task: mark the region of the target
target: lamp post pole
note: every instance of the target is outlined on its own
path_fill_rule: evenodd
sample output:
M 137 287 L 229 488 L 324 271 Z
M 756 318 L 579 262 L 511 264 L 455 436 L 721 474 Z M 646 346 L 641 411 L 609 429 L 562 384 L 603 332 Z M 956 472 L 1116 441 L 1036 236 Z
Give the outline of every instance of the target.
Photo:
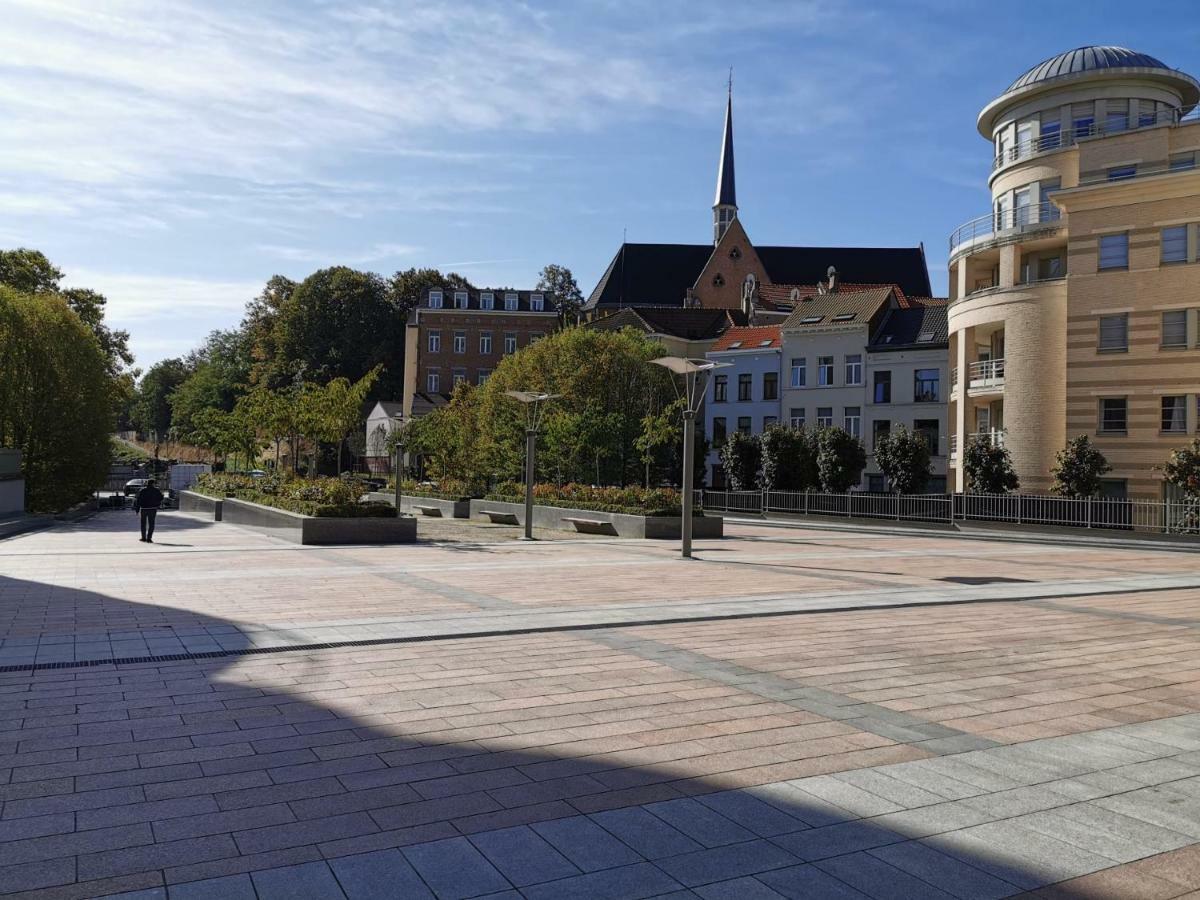
M 692 510 L 694 499 L 694 468 L 695 412 L 689 408 L 683 411 L 683 485 L 681 534 L 682 554 L 683 558 L 692 558 Z
M 401 486 L 403 465 L 403 451 L 399 436 L 399 432 L 403 420 L 401 415 L 393 418 L 393 432 L 396 436 L 395 446 L 394 485 L 394 504 L 397 517 L 401 515 L 401 500 L 402 490 Z
M 533 511 L 535 468 L 536 438 L 537 432 L 535 428 L 529 426 L 526 430 L 525 502 L 524 536 L 526 540 L 533 540 Z

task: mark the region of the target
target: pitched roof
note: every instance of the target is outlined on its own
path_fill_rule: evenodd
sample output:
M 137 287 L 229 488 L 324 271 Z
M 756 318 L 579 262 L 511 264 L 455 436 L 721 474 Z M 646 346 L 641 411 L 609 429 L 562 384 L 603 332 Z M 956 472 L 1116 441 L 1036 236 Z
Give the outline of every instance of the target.
M 824 285 L 816 284 L 795 285 L 789 284 L 762 285 L 758 289 L 758 297 L 764 304 L 787 310 L 794 308 L 795 302 L 792 298 L 793 289 L 797 292 L 796 297 L 800 300 L 825 294 Z M 848 294 L 882 288 L 890 288 L 894 289 L 898 302 L 902 305 L 906 304 L 908 299 L 902 288 L 896 284 L 838 283 L 836 293 Z
M 731 327 L 720 337 L 709 352 L 714 352 L 730 350 L 761 350 L 778 349 L 781 345 L 781 336 L 780 325 L 772 326 L 742 327 Z
M 839 292 L 814 296 L 811 300 L 799 303 L 780 328 L 788 331 L 840 324 L 869 324 L 871 319 L 895 296 L 892 286 L 883 286 L 855 292 Z
M 381 400 L 371 405 L 370 413 L 373 415 L 376 410 L 381 410 L 383 414 L 390 418 L 402 413 L 403 407 L 403 403 L 399 401 L 383 401 Z
M 722 151 L 719 164 L 714 206 L 727 205 L 736 207 L 736 201 L 732 115 L 732 96 L 730 91 L 727 104 L 722 143 Z
M 939 349 L 948 346 L 948 303 L 945 299 L 925 298 L 912 298 L 910 308 L 891 308 L 871 339 L 868 349 L 873 352 L 918 348 L 929 349 Z
M 666 305 L 682 304 L 713 253 L 713 247 L 708 244 L 647 244 L 625 243 L 619 249 L 585 303 L 585 308 Z M 928 296 L 931 290 L 924 253 L 921 248 L 851 248 L 754 246 L 772 284 L 814 285 L 823 278 L 832 264 L 846 280 L 861 284 L 899 284 L 906 295 Z
M 586 327 L 592 327 L 607 330 L 618 330 L 625 327 L 634 327 L 648 334 L 661 334 L 691 340 L 707 340 L 717 338 L 732 326 L 745 323 L 744 314 L 739 310 L 712 308 L 691 308 L 668 306 L 646 306 L 619 310 L 588 323 Z

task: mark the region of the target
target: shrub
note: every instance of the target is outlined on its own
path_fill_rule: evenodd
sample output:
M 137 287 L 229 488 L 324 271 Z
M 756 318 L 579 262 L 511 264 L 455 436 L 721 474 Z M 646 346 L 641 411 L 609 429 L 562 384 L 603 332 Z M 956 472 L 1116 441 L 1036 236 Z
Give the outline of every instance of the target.
M 860 441 L 841 428 L 831 427 L 821 429 L 816 435 L 817 451 L 817 464 L 821 489 L 829 493 L 844 493 L 859 483 L 866 461 L 865 449 Z
M 772 425 L 764 431 L 759 441 L 761 450 L 760 480 L 764 490 L 783 491 L 804 491 L 816 487 L 819 481 L 815 435 L 803 429 L 794 429 L 779 425 Z
M 457 479 L 442 479 L 432 483 L 418 482 L 409 478 L 401 482 L 401 493 L 407 496 L 440 499 L 456 501 L 466 499 L 482 497 L 485 492 L 484 486 Z M 389 483 L 392 490 L 394 490 L 394 480 Z
M 1057 452 L 1055 465 L 1051 472 L 1053 476 L 1052 492 L 1064 496 L 1080 498 L 1092 497 L 1099 493 L 1101 476 L 1112 469 L 1102 452 L 1095 448 L 1087 435 L 1080 435 L 1068 442 L 1064 449 Z
M 1190 445 L 1173 450 L 1163 469 L 1165 481 L 1179 489 L 1190 498 L 1200 497 L 1200 438 L 1196 438 Z
M 681 496 L 679 491 L 670 488 L 616 487 L 594 487 L 589 485 L 569 483 L 564 485 L 534 484 L 534 502 L 538 505 L 652 516 L 680 515 Z M 486 499 L 506 502 L 523 503 L 525 496 L 524 484 L 505 481 L 486 494 Z
M 966 447 L 963 463 L 965 472 L 969 480 L 970 489 L 976 493 L 1006 494 L 1019 489 L 1019 479 L 1012 467 L 1011 458 L 1008 449 L 994 445 L 991 441 L 973 441 Z
M 200 474 L 195 489 L 200 493 L 217 498 L 230 497 L 315 517 L 394 517 L 396 512 L 390 504 L 374 502 L 360 504 L 359 499 L 365 491 L 365 485 L 352 475 L 338 478 L 289 479 L 277 474 L 259 478 L 233 473 Z
M 761 458 L 761 445 L 758 437 L 735 431 L 727 436 L 726 440 L 720 451 L 720 456 L 729 489 L 735 491 L 756 490 Z
M 930 476 L 930 449 L 924 436 L 901 425 L 895 429 L 878 437 L 875 444 L 875 457 L 881 471 L 887 478 L 892 490 L 906 495 L 924 492 Z

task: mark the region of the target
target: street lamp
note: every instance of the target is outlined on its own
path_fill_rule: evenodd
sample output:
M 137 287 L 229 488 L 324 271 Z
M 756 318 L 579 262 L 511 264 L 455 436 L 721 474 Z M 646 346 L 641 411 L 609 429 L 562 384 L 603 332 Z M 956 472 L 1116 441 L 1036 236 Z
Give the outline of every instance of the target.
M 397 413 L 392 416 L 395 454 L 394 476 L 395 480 L 394 491 L 394 503 L 397 517 L 401 516 L 401 489 L 403 453 L 400 437 L 400 432 L 404 421 L 402 413 Z
M 692 558 L 692 509 L 693 505 L 695 417 L 703 400 L 707 384 L 706 376 L 715 369 L 732 365 L 703 359 L 692 359 L 680 357 L 661 357 L 650 361 L 669 370 L 674 374 L 684 376 L 684 389 L 680 396 L 685 402 L 683 413 L 683 469 L 681 538 L 683 558 Z M 678 384 L 673 380 L 678 393 Z
M 541 403 L 560 397 L 560 394 L 553 394 L 523 391 L 506 391 L 505 395 L 526 405 L 526 450 L 525 473 L 525 530 L 524 539 L 533 541 L 533 489 L 535 466 L 536 440 L 542 409 Z

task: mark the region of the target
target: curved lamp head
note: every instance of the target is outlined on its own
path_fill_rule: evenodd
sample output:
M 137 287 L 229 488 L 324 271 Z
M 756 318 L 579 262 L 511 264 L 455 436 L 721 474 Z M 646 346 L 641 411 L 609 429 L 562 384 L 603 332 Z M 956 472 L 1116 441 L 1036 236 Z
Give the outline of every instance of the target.
M 535 403 L 557 398 L 563 396 L 560 394 L 554 394 L 524 391 L 519 391 L 511 390 L 505 392 L 505 395 L 524 403 Z

